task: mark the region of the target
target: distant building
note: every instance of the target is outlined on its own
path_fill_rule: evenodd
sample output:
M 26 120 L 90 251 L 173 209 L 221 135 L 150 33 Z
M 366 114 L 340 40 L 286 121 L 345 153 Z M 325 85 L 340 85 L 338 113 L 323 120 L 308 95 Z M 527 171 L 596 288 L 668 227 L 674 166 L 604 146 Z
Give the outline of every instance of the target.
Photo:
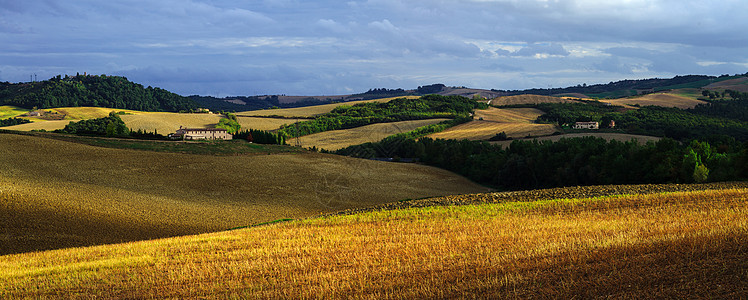
M 614 120 L 611 120 L 609 124 L 609 128 L 615 128 L 616 125 Z
M 573 127 L 575 129 L 599 129 L 599 123 L 597 122 L 576 122 Z
M 226 129 L 216 128 L 180 128 L 175 133 L 169 134 L 169 138 L 173 139 L 194 140 L 201 140 L 205 139 L 210 140 L 229 140 L 234 139 L 232 135 L 228 133 Z

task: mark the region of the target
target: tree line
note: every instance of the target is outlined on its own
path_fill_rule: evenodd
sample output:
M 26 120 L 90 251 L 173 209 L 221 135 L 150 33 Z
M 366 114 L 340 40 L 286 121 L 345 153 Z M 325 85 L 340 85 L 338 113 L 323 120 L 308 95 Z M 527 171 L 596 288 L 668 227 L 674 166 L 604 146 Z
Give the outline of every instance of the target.
M 730 147 L 716 147 L 708 143 L 696 140 L 683 144 L 668 138 L 642 145 L 634 142 L 607 141 L 601 138 L 590 137 L 565 139 L 556 142 L 544 141 L 514 141 L 507 149 L 486 142 L 462 140 L 450 140 L 423 138 L 417 140 L 394 136 L 375 143 L 368 143 L 337 150 L 337 154 L 366 158 L 389 157 L 415 159 L 423 163 L 453 171 L 482 184 L 509 190 L 604 184 L 681 183 L 748 179 L 748 144 L 737 144 Z
M 0 127 L 12 126 L 21 124 L 30 123 L 31 121 L 27 119 L 19 118 L 8 118 L 6 119 L 0 119 Z
M 99 76 L 86 75 L 64 76 L 59 75 L 46 81 L 29 83 L 19 83 L 15 84 L 7 83 L 0 84 L 0 103 L 27 108 L 35 108 L 73 107 L 86 106 L 116 108 L 144 111 L 167 111 L 172 112 L 196 110 L 198 105 L 190 99 L 159 88 L 149 87 L 145 88 L 141 85 L 129 81 L 124 77 L 103 75 Z

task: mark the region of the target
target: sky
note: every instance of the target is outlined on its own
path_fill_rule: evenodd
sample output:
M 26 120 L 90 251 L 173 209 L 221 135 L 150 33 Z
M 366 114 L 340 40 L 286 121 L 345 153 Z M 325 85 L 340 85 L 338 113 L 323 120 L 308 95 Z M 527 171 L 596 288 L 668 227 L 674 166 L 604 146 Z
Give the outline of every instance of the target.
M 61 74 L 96 74 L 119 75 L 146 86 L 160 87 L 184 95 L 204 95 L 219 96 L 280 94 L 293 95 L 334 95 L 364 92 L 371 88 L 413 88 L 434 83 L 490 89 L 516 89 L 559 87 L 624 80 L 694 74 L 706 75 L 741 74 L 748 72 L 748 17 L 748 0 L 695 1 L 685 0 L 465 0 L 439 1 L 416 0 L 318 1 L 276 0 L 237 1 L 223 0 L 127 0 L 110 1 L 90 0 L 0 0 L 0 81 L 27 82 L 34 73 L 40 81 Z

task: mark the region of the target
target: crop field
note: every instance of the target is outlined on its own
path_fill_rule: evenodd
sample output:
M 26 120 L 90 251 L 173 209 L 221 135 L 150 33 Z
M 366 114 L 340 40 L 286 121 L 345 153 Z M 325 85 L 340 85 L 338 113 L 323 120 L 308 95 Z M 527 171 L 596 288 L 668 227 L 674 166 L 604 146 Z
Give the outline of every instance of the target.
M 452 173 L 436 168 L 413 164 L 396 164 L 314 153 L 264 154 L 233 156 L 198 155 L 103 148 L 39 137 L 0 133 L 0 254 L 130 241 L 217 231 L 285 218 L 300 218 L 347 208 L 361 207 L 404 199 L 488 191 L 482 187 Z
M 674 107 L 683 109 L 692 108 L 699 104 L 707 103 L 705 101 L 697 100 L 689 97 L 668 93 L 656 93 L 652 94 L 648 94 L 643 96 L 631 98 L 611 99 L 604 99 L 599 101 L 614 104 L 631 108 L 631 105 L 647 106 L 651 106 Z
M 186 114 L 163 112 L 150 112 L 130 115 L 124 115 L 120 116 L 128 128 L 135 131 L 141 129 L 151 133 L 155 130 L 159 133 L 164 135 L 175 132 L 181 126 L 187 128 L 211 128 L 219 122 L 221 115 L 215 114 Z
M 517 138 L 523 138 L 529 136 L 543 136 L 552 134 L 559 130 L 555 124 L 535 124 L 534 122 L 543 112 L 539 110 L 531 108 L 504 108 L 502 109 L 491 107 L 485 110 L 476 110 L 474 120 L 467 123 L 461 124 L 440 132 L 429 135 L 430 138 L 481 140 L 487 140 L 501 132 L 505 132 L 508 137 Z
M 87 119 L 102 118 L 108 116 L 112 112 L 123 112 L 133 114 L 148 114 L 145 112 L 131 110 L 110 108 L 94 107 L 63 107 L 65 108 L 44 109 L 47 111 L 55 111 L 66 116 L 66 119 L 71 120 L 82 120 Z
M 255 111 L 238 112 L 236 116 L 278 116 L 288 118 L 292 118 L 296 117 L 303 118 L 309 118 L 331 112 L 335 108 L 342 105 L 346 105 L 351 106 L 359 103 L 380 102 L 387 102 L 399 98 L 420 98 L 416 96 L 404 96 L 402 97 L 398 97 L 375 99 L 371 100 L 353 101 L 304 107 L 295 108 L 279 109 L 253 110 Z
M 253 117 L 237 116 L 237 119 L 242 129 L 255 129 L 262 130 L 271 131 L 279 129 L 281 125 L 288 124 L 295 122 L 295 120 L 291 119 L 279 118 L 257 117 Z
M 328 131 L 304 136 L 299 138 L 300 145 L 306 148 L 315 147 L 332 151 L 354 145 L 357 145 L 369 142 L 377 142 L 388 136 L 400 133 L 408 132 L 420 127 L 439 123 L 449 119 L 428 119 L 424 120 L 417 120 L 386 123 L 378 123 L 349 129 Z M 290 140 L 287 142 L 292 144 L 295 142 Z
M 105 298 L 420 298 L 704 298 L 741 299 L 748 296 L 748 189 L 735 189 L 569 198 L 514 202 L 510 197 L 503 202 L 456 206 L 421 207 L 379 211 L 296 221 L 224 232 L 140 242 L 4 256 L 0 257 L 0 298 L 30 298 L 87 296 Z
M 645 144 L 650 141 L 655 142 L 661 139 L 660 137 L 649 136 L 618 133 L 596 133 L 587 132 L 583 133 L 573 133 L 558 135 L 547 136 L 525 139 L 521 139 L 524 140 L 551 141 L 555 142 L 565 138 L 572 138 L 593 136 L 594 137 L 602 138 L 608 141 L 615 140 L 623 142 L 627 142 L 633 140 L 640 144 Z M 508 147 L 512 142 L 512 140 L 508 140 L 504 141 L 493 141 L 489 143 L 501 145 L 504 147 Z
M 515 105 L 526 104 L 551 103 L 557 103 L 578 102 L 578 101 L 567 98 L 549 96 L 535 95 L 528 94 L 526 95 L 502 96 L 491 100 L 490 105 L 495 106 Z
M 42 130 L 51 131 L 59 129 L 62 129 L 72 121 L 70 120 L 39 120 L 31 118 L 32 122 L 24 124 L 3 127 L 0 129 L 14 130 L 21 131 Z
M 15 117 L 26 113 L 30 111 L 31 110 L 20 108 L 21 107 L 9 106 L 0 106 L 0 119 L 3 119 Z
M 713 90 L 720 90 L 720 91 L 729 89 L 731 90 L 743 92 L 748 92 L 748 77 L 741 77 L 739 78 L 726 80 L 713 83 L 703 88 Z

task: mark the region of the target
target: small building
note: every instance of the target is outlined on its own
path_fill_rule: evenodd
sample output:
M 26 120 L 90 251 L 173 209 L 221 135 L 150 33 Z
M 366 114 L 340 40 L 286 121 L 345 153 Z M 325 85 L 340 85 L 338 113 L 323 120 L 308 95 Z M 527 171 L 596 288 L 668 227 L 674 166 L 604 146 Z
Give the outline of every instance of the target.
M 599 123 L 597 122 L 576 122 L 573 127 L 575 129 L 599 129 Z
M 173 139 L 192 140 L 229 140 L 233 139 L 233 135 L 230 134 L 226 129 L 218 128 L 180 128 L 175 133 L 169 134 L 169 138 Z

